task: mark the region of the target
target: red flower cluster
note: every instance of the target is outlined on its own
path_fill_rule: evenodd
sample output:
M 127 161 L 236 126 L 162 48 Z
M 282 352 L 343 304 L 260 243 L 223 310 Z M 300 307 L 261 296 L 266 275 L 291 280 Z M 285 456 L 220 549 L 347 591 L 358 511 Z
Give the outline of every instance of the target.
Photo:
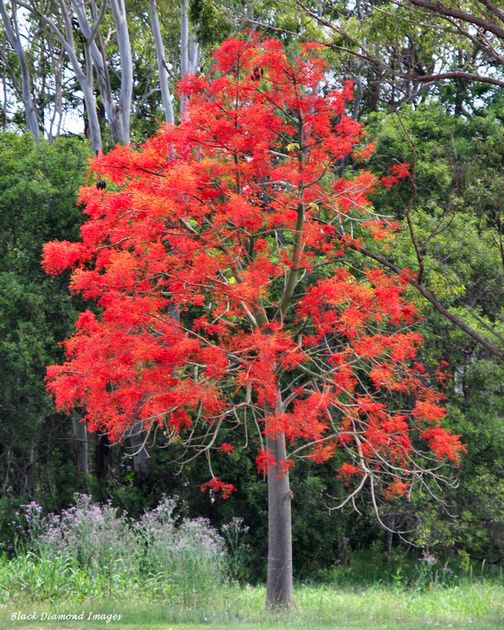
M 201 491 L 203 492 L 207 490 L 210 490 L 215 493 L 220 493 L 223 500 L 228 499 L 231 494 L 236 491 L 236 487 L 232 484 L 224 482 L 216 477 L 212 477 L 210 480 L 200 486 Z

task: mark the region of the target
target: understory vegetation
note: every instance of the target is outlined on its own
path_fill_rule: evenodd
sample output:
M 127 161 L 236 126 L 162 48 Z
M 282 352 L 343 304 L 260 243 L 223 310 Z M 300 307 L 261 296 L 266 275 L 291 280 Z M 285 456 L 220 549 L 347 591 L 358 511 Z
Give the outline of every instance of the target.
M 109 504 L 102 506 L 93 502 L 88 495 L 75 495 L 75 505 L 59 514 L 44 515 L 40 506 L 35 502 L 25 505 L 17 517 L 16 527 L 20 535 L 18 546 L 12 559 L 4 557 L 0 566 L 0 596 L 3 601 L 17 600 L 38 601 L 72 598 L 79 600 L 91 597 L 114 598 L 141 592 L 169 598 L 183 606 L 194 604 L 194 597 L 207 598 L 225 582 L 226 568 L 225 540 L 210 525 L 206 519 L 183 519 L 176 523 L 173 514 L 176 502 L 165 497 L 154 510 L 147 511 L 137 520 L 131 520 L 125 515 L 121 515 Z
M 247 562 L 244 541 L 247 531 L 241 519 L 233 519 L 218 532 L 204 519 L 183 519 L 178 516 L 177 500 L 165 497 L 155 508 L 134 519 L 112 507 L 93 502 L 88 495 L 75 495 L 75 505 L 59 514 L 44 513 L 37 503 L 26 504 L 16 517 L 16 547 L 11 555 L 4 554 L 0 561 L 0 623 L 7 622 L 13 611 L 36 611 L 43 623 L 43 615 L 78 614 L 88 610 L 99 610 L 101 615 L 122 614 L 121 624 L 151 625 L 171 623 L 235 625 L 244 622 L 254 625 L 327 625 L 343 627 L 368 623 L 378 624 L 397 623 L 460 624 L 475 627 L 494 627 L 504 617 L 502 570 L 462 557 L 443 564 L 431 555 L 393 553 L 386 556 L 377 544 L 371 551 L 353 554 L 347 566 L 333 566 L 317 581 L 299 583 L 293 609 L 280 615 L 264 611 L 264 586 L 239 583 Z M 47 622 L 56 625 L 52 616 Z

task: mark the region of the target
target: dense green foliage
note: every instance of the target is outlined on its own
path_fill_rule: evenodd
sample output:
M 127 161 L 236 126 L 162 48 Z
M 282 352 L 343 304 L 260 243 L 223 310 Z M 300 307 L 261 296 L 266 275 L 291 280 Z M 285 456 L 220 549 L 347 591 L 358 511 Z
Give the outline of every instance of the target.
M 2 495 L 4 499 L 42 494 L 48 505 L 60 505 L 65 486 L 76 475 L 68 442 L 68 420 L 55 413 L 44 387 L 45 366 L 59 354 L 57 345 L 72 325 L 76 313 L 64 284 L 48 279 L 40 268 L 41 247 L 46 240 L 62 234 L 76 235 L 81 220 L 79 209 L 75 206 L 76 190 L 82 180 L 88 149 L 82 142 L 63 138 L 51 144 L 45 143 L 36 146 L 30 136 L 3 134 L 0 138 L 0 274 L 0 346 L 1 364 L 0 404 L 2 419 L 0 427 Z
M 372 114 L 370 122 L 371 133 L 377 138 L 377 159 L 386 163 L 395 157 L 416 160 L 415 197 L 408 189 L 376 200 L 384 210 L 392 208 L 404 225 L 395 259 L 418 273 L 420 269 L 405 215 L 410 214 L 413 237 L 419 249 L 425 284 L 468 325 L 499 343 L 504 334 L 502 307 L 504 299 L 504 268 L 501 249 L 502 237 L 502 206 L 504 153 L 503 112 L 498 104 L 469 119 L 455 117 L 444 110 L 441 103 L 435 102 L 417 109 L 405 108 L 395 114 Z M 503 542 L 503 495 L 502 478 L 504 435 L 502 418 L 504 369 L 501 360 L 494 359 L 425 302 L 423 331 L 426 336 L 425 359 L 428 364 L 443 360 L 449 363 L 452 378 L 447 385 L 450 423 L 456 430 L 462 432 L 470 449 L 462 463 L 459 488 L 446 496 L 448 514 L 432 503 L 420 508 L 424 519 L 422 543 L 446 551 L 456 548 L 475 557 L 499 560 Z

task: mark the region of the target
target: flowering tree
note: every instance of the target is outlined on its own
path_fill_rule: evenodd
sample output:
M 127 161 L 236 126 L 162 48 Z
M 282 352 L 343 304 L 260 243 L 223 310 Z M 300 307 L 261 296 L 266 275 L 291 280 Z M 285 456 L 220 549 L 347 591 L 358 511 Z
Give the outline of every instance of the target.
M 118 440 L 140 420 L 146 428 L 159 427 L 188 448 L 189 457 L 207 454 L 211 477 L 202 487 L 226 497 L 235 489 L 230 480 L 222 480 L 212 472 L 212 454 L 229 452 L 242 442 L 257 449 L 257 466 L 268 478 L 269 538 L 267 599 L 270 606 L 291 604 L 292 576 L 289 472 L 300 455 L 320 464 L 340 452 L 346 456 L 338 474 L 348 488 L 347 502 L 367 487 L 375 504 L 378 496 L 407 495 L 415 483 L 425 484 L 428 476 L 440 482 L 443 460 L 457 461 L 464 448 L 457 437 L 440 426 L 445 412 L 423 366 L 414 360 L 422 338 L 414 328 L 416 307 L 404 296 L 409 272 L 390 276 L 375 268 L 351 267 L 345 255 L 376 241 L 389 242 L 397 226 L 386 218 L 374 216 L 368 195 L 381 185 L 390 186 L 409 174 L 407 165 L 394 165 L 391 174 L 381 179 L 356 166 L 349 178 L 340 175 L 350 157 L 362 163 L 372 152 L 361 126 L 344 113 L 346 102 L 352 99 L 352 85 L 332 88 L 317 46 L 309 44 L 290 57 L 278 40 L 228 40 L 217 50 L 211 75 L 188 77 L 181 86 L 189 107 L 180 125 L 166 126 L 140 148 L 119 146 L 90 165 L 101 181 L 81 188 L 80 199 L 88 216 L 80 242 L 55 242 L 45 245 L 43 262 L 48 273 L 57 274 L 71 266 L 71 289 L 97 305 L 79 316 L 75 335 L 65 342 L 66 363 L 48 368 L 47 381 L 59 409 L 84 406 L 89 427 Z M 234 428 L 235 442 L 223 442 L 223 428 L 227 437 Z

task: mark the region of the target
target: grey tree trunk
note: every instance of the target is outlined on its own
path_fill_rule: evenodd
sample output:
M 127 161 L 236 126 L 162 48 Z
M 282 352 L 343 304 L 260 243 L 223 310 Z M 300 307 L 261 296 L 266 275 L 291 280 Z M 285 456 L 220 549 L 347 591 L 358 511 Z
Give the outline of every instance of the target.
M 102 147 L 102 141 L 101 132 L 98 115 L 97 114 L 96 100 L 93 89 L 86 77 L 81 73 L 80 83 L 84 98 L 88 120 L 90 140 L 94 152 L 96 153 L 100 151 Z
M 120 121 L 120 136 L 119 141 L 124 144 L 128 143 L 130 139 L 130 121 L 133 87 L 133 69 L 131 47 L 127 20 L 125 0 L 109 0 L 116 28 L 121 70 L 121 77 L 120 94 L 117 115 Z
M 180 35 L 180 56 L 181 74 L 182 78 L 188 73 L 188 39 L 189 35 L 188 30 L 189 30 L 188 15 L 188 5 L 187 0 L 181 0 L 181 12 Z M 186 98 L 183 94 L 180 99 L 180 115 L 182 116 L 185 110 L 186 102 Z
M 72 415 L 72 425 L 74 437 L 76 442 L 77 464 L 77 470 L 80 475 L 87 475 L 89 472 L 89 459 L 88 436 L 86 423 L 80 420 L 80 418 L 76 415 Z
M 281 434 L 277 439 L 266 438 L 266 447 L 275 459 L 275 465 L 270 465 L 268 469 L 268 557 L 267 580 L 267 598 L 266 605 L 269 609 L 290 607 L 292 603 L 293 581 L 292 556 L 291 505 L 291 494 L 288 472 L 282 472 L 279 463 L 286 458 L 286 446 L 285 435 Z
M 147 435 L 146 431 L 143 427 L 141 422 L 132 428 L 130 435 L 131 446 L 133 450 L 133 467 L 135 472 L 141 474 L 145 473 L 148 469 L 149 455 L 145 444 Z
M 150 8 L 151 25 L 155 48 L 163 108 L 166 122 L 174 124 L 174 113 L 172 99 L 169 87 L 166 57 L 164 45 L 160 26 L 156 0 L 150 0 L 149 4 Z
M 83 0 L 71 0 L 71 5 L 77 18 L 85 43 L 86 55 L 91 62 L 90 70 L 95 70 L 100 94 L 102 99 L 108 125 L 114 142 L 125 143 L 129 142 L 129 125 L 131 104 L 132 76 L 131 51 L 125 13 L 121 0 L 117 0 L 111 3 L 112 10 L 118 44 L 121 67 L 120 100 L 117 104 L 113 96 L 108 62 L 105 49 L 99 31 L 99 27 L 105 15 L 104 10 L 108 3 L 104 2 L 100 14 L 94 0 L 88 3 L 93 17 L 93 24 L 90 20 Z M 68 11 L 66 5 L 63 1 L 61 5 L 66 14 Z
M 187 0 L 182 0 L 181 5 L 180 49 L 181 74 L 182 78 L 197 71 L 199 60 L 199 45 L 195 38 L 190 32 L 188 8 L 188 4 Z M 182 95 L 180 102 L 180 114 L 183 115 L 186 108 L 186 97 Z
M 0 0 L 0 13 L 8 40 L 17 57 L 21 73 L 22 98 L 25 109 L 25 117 L 27 128 L 33 135 L 36 142 L 39 142 L 40 138 L 39 122 L 36 109 L 33 101 L 31 79 L 30 72 L 26 60 L 19 32 L 17 18 L 17 8 L 16 3 L 12 3 L 12 19 L 8 14 L 5 7 L 4 1 Z
M 71 4 L 77 18 L 79 26 L 85 41 L 86 57 L 91 63 L 90 67 L 91 71 L 95 70 L 99 90 L 103 103 L 106 114 L 107 121 L 114 141 L 118 142 L 121 135 L 120 126 L 115 105 L 113 99 L 108 66 L 105 59 L 105 54 L 102 46 L 98 47 L 96 40 L 100 41 L 97 26 L 101 22 L 102 16 L 97 14 L 96 3 L 92 3 L 92 10 L 95 20 L 93 25 L 90 23 L 83 0 L 71 0 Z M 67 6 L 62 3 L 62 8 Z

